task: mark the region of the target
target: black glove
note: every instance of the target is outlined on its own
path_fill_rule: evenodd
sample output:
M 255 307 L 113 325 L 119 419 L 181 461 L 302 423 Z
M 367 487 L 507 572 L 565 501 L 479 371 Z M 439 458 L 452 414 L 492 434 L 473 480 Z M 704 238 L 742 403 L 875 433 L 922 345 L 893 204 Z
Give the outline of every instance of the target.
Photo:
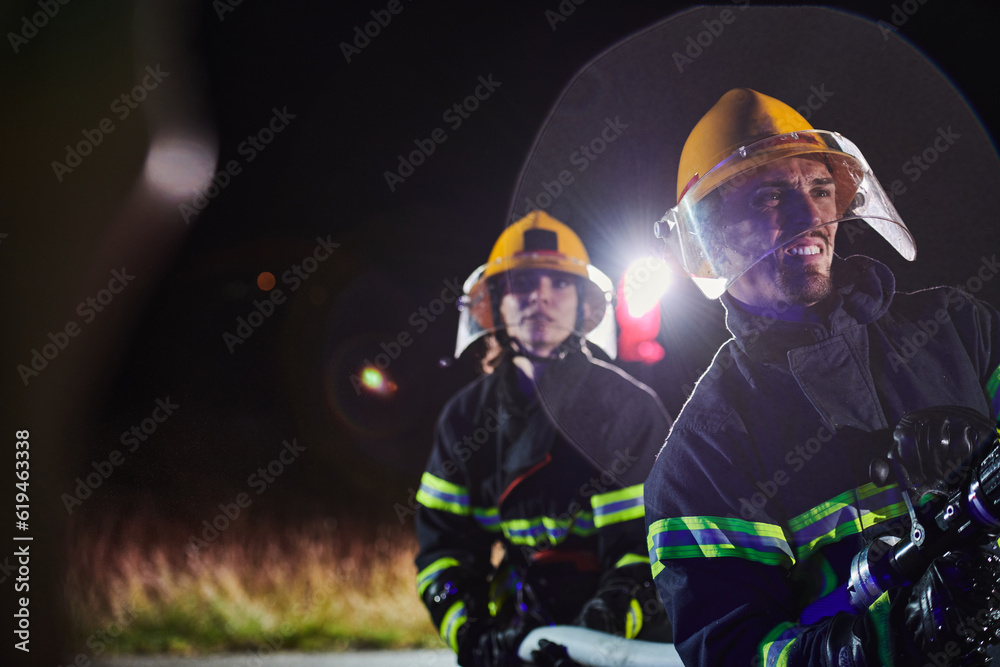
M 961 406 L 938 406 L 911 412 L 902 419 L 893 434 L 894 443 L 889 453 L 889 462 L 899 482 L 908 494 L 913 505 L 917 507 L 931 496 L 947 496 L 968 473 L 967 462 L 983 443 L 992 442 L 996 427 L 995 423 L 975 410 Z
M 569 655 L 566 647 L 562 645 L 542 638 L 539 642 L 539 648 L 531 652 L 532 660 L 533 664 L 537 667 L 582 667 L 579 663 L 573 660 Z
M 518 656 L 518 647 L 533 627 L 517 622 L 513 626 L 499 627 L 493 619 L 470 619 L 459 628 L 457 636 L 458 656 L 458 664 L 464 667 L 516 667 L 524 664 Z
M 901 614 L 908 634 L 913 637 L 912 645 L 904 652 L 909 664 L 924 664 L 929 660 L 937 664 L 974 665 L 987 664 L 986 647 L 997 643 L 1000 632 L 1000 580 L 1000 559 L 991 545 L 968 553 L 952 552 L 935 560 L 924 574 L 912 588 Z
M 627 585 L 604 587 L 596 595 L 586 602 L 572 624 L 603 632 L 623 636 L 626 636 L 626 621 L 631 610 L 631 604 L 633 597 Z
M 651 578 L 650 568 L 644 564 L 631 564 L 608 572 L 603 576 L 593 597 L 584 605 L 572 624 L 603 632 L 633 638 L 646 626 L 655 636 L 645 637 L 660 641 L 671 641 L 672 637 L 666 615 Z

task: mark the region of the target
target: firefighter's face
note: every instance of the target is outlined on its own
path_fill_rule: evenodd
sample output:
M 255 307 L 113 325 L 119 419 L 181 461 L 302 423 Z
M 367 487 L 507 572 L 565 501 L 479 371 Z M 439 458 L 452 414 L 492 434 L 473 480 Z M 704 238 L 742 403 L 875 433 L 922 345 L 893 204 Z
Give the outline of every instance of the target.
M 500 310 L 508 335 L 518 341 L 527 351 L 540 356 L 547 356 L 570 336 L 576 323 L 578 303 L 577 282 L 575 277 L 562 272 L 538 269 L 525 269 L 508 272 L 502 280 L 504 293 L 500 305 Z
M 739 186 L 728 189 L 722 196 L 721 217 L 725 227 L 726 251 L 743 261 L 752 260 L 776 248 L 748 270 L 729 287 L 729 292 L 740 301 L 758 307 L 772 307 L 782 305 L 811 306 L 824 299 L 832 289 L 831 268 L 837 224 L 830 222 L 837 219 L 835 183 L 832 174 L 822 160 L 803 157 L 788 157 L 761 166 Z

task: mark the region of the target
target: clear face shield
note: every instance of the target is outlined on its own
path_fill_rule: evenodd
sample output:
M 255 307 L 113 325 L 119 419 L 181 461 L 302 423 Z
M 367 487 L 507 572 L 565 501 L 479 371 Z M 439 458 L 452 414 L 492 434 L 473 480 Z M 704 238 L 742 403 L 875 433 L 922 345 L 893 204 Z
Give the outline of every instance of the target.
M 832 253 L 832 225 L 850 221 L 863 221 L 889 242 L 905 259 L 912 261 L 916 255 L 915 241 L 858 148 L 840 134 L 816 129 L 774 136 L 742 146 L 687 188 L 679 203 L 655 224 L 656 235 L 663 240 L 707 298 L 718 298 L 751 267 L 776 252 L 804 256 L 820 252 L 809 239 L 827 236 L 820 228 L 828 228 Z
M 577 297 L 584 300 L 584 318 L 577 318 L 574 333 L 585 337 L 590 344 L 598 346 L 611 358 L 616 357 L 617 347 L 616 325 L 614 317 L 614 309 L 611 304 L 614 287 L 608 276 L 589 263 L 586 267 L 586 278 L 568 273 L 583 286 Z M 493 321 L 499 309 L 492 303 L 490 291 L 483 276 L 488 265 L 478 267 L 463 284 L 463 295 L 458 301 L 460 316 L 454 356 L 457 360 L 468 347 L 488 334 L 505 329 L 503 321 Z M 504 274 L 494 278 L 503 281 Z

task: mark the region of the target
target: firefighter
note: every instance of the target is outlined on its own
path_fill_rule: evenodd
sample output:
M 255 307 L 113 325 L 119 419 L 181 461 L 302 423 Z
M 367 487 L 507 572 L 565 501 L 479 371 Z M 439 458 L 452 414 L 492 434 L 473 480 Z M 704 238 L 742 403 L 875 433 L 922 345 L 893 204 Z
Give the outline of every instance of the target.
M 538 210 L 507 228 L 495 243 L 488 261 L 465 282 L 456 358 L 475 340 L 485 341 L 484 374 L 449 400 L 438 421 L 433 449 L 418 492 L 417 531 L 420 547 L 416 560 L 418 592 L 442 638 L 457 653 L 460 666 L 518 665 L 517 648 L 528 631 L 541 625 L 572 623 L 629 637 L 667 638 L 666 618 L 651 579 L 643 517 L 643 483 L 670 427 L 670 418 L 653 391 L 598 357 L 593 340 L 602 332 L 614 334 L 610 281 L 590 264 L 586 250 L 571 228 Z M 495 542 L 503 546 L 502 562 L 490 561 Z M 603 351 L 614 354 L 613 343 Z
M 893 274 L 881 262 L 859 255 L 843 258 L 833 252 L 839 226 L 841 251 L 859 234 L 878 233 L 909 261 L 915 258 L 914 240 L 857 147 L 839 134 L 813 129 L 801 115 L 781 101 L 747 88 L 728 91 L 691 131 L 680 157 L 676 204 L 658 224 L 657 233 L 706 296 L 721 298 L 733 338 L 721 347 L 679 415 L 646 484 L 646 518 L 653 575 L 672 622 L 677 650 L 687 665 L 869 665 L 980 664 L 997 636 L 998 568 L 990 546 L 970 544 L 935 561 L 915 583 L 891 587 L 865 610 L 851 607 L 846 586 L 853 556 L 880 534 L 908 535 L 910 506 L 920 507 L 923 479 L 944 492 L 943 478 L 991 431 L 1000 399 L 1000 317 L 994 308 L 955 288 L 938 287 L 911 294 L 896 292 Z M 871 478 L 870 465 L 891 450 L 899 482 Z

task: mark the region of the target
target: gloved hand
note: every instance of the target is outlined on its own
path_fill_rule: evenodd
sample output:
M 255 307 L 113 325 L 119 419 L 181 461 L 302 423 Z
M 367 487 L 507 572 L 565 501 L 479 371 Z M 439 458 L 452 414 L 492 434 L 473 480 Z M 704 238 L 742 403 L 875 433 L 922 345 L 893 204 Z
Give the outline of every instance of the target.
M 991 434 L 995 437 L 995 423 L 975 410 L 962 406 L 937 406 L 911 412 L 902 419 L 893 434 L 894 443 L 889 453 L 889 464 L 915 507 L 920 506 L 929 496 L 943 496 L 954 490 L 967 473 L 967 462 L 983 443 L 993 441 L 987 439 Z
M 514 625 L 501 627 L 492 619 L 471 619 L 459 628 L 457 637 L 458 655 L 458 664 L 464 667 L 516 667 L 524 664 L 518 656 L 518 647 L 533 627 L 515 621 Z
M 624 584 L 604 587 L 586 602 L 572 624 L 603 632 L 623 636 L 627 635 L 626 628 L 633 598 L 628 586 Z M 641 628 L 641 609 L 639 609 L 640 623 Z M 637 633 L 637 628 L 631 636 Z
M 579 663 L 573 660 L 569 655 L 566 647 L 562 645 L 542 638 L 539 642 L 539 648 L 531 652 L 532 660 L 533 664 L 537 667 L 582 667 Z
M 913 636 L 912 645 L 905 652 L 909 664 L 924 664 L 930 659 L 947 661 L 933 664 L 975 665 L 988 663 L 985 655 L 986 647 L 997 643 L 1000 632 L 1000 580 L 1000 559 L 994 549 L 994 544 L 967 553 L 952 552 L 935 560 L 912 588 L 903 608 L 902 616 L 908 635 Z M 948 658 L 955 658 L 955 662 L 947 662 Z

